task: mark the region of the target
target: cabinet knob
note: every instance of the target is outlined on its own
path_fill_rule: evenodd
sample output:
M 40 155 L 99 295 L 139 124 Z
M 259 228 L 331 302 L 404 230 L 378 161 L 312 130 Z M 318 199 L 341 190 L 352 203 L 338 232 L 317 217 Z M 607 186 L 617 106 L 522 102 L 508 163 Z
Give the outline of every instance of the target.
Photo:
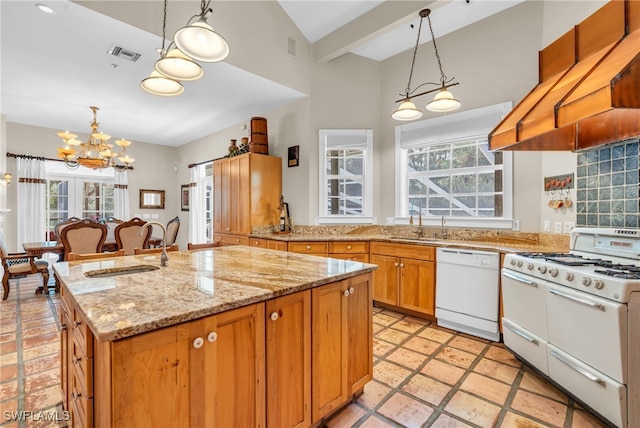
M 343 294 L 344 294 L 345 297 L 348 297 L 350 293 L 349 290 L 344 290 Z
M 254 241 L 254 245 L 257 246 L 259 245 L 259 242 L 258 241 Z
M 211 343 L 215 342 L 217 339 L 217 333 L 215 332 L 210 332 L 207 337 L 207 340 Z
M 351 250 L 352 248 L 351 244 L 350 246 L 349 244 L 347 247 L 347 250 Z
M 311 250 L 311 246 L 309 245 L 307 245 L 306 248 L 307 250 Z
M 240 240 L 239 238 L 235 240 L 237 241 L 235 242 L 238 242 L 239 244 Z
M 74 391 L 72 395 L 72 398 L 75 400 L 77 400 L 81 395 L 82 394 Z
M 226 231 L 230 231 L 230 228 L 226 228 Z
M 276 321 L 277 320 L 279 316 L 277 312 L 275 312 L 275 311 L 271 313 L 270 318 L 272 321 Z
M 63 331 L 67 330 L 67 327 L 65 323 L 62 323 L 60 327 L 60 330 Z
M 403 268 L 404 266 L 404 264 L 402 263 L 400 263 L 400 267 Z
M 349 290 L 349 294 L 353 294 L 355 291 L 353 287 L 350 287 Z
M 398 267 L 399 265 L 398 261 L 397 263 L 396 261 L 394 264 L 395 267 Z
M 204 345 L 204 341 L 203 338 L 199 337 L 197 337 L 193 342 L 193 346 L 195 349 L 199 349 L 200 348 Z
M 81 360 L 83 358 L 74 356 L 72 359 L 73 364 L 78 364 Z

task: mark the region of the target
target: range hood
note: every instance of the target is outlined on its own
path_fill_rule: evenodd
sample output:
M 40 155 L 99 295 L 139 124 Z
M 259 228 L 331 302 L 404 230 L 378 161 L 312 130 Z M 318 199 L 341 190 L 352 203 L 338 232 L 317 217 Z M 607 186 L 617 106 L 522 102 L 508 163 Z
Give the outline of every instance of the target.
M 501 122 L 489 135 L 490 150 L 554 150 L 577 151 L 640 136 L 640 0 L 612 0 L 600 9 L 539 53 L 539 83 Z

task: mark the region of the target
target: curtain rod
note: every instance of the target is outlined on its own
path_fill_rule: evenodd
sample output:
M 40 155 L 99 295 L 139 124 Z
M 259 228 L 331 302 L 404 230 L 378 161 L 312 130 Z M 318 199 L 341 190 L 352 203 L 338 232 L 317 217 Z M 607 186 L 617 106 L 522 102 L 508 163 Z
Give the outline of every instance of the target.
M 7 152 L 6 155 L 9 158 L 17 158 L 30 159 L 34 159 L 52 161 L 61 162 L 65 162 L 65 161 L 61 159 L 49 158 L 41 156 L 28 155 L 20 154 L 16 154 Z M 133 167 L 128 165 L 127 169 L 132 170 L 135 168 Z
M 209 163 L 222 159 L 224 159 L 224 157 L 221 157 L 217 158 L 205 161 L 194 163 L 188 164 L 188 168 L 192 168 L 203 164 Z

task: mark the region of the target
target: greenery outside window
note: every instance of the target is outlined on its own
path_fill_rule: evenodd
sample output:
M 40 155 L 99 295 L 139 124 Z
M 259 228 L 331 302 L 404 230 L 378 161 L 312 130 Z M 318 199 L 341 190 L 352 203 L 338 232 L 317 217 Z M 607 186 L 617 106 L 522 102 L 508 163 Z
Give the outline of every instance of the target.
M 487 135 L 510 109 L 511 103 L 497 105 L 436 118 L 397 127 L 396 132 L 397 159 L 398 163 L 396 218 L 396 223 L 405 223 L 409 217 L 421 214 L 427 223 L 467 227 L 480 226 L 485 227 L 512 228 L 511 161 L 511 152 L 489 152 Z
M 339 223 L 375 223 L 372 212 L 372 130 L 328 129 L 321 129 L 319 141 L 319 181 L 320 185 L 319 194 L 319 215 L 316 219 L 316 224 Z

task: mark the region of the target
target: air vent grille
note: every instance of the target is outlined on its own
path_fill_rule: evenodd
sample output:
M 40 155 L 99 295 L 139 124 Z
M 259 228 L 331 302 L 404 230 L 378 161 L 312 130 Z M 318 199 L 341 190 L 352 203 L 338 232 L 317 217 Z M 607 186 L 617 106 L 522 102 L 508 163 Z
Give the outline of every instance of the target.
M 118 46 L 114 43 L 109 50 L 107 54 L 129 61 L 136 62 L 142 55 L 129 49 Z

